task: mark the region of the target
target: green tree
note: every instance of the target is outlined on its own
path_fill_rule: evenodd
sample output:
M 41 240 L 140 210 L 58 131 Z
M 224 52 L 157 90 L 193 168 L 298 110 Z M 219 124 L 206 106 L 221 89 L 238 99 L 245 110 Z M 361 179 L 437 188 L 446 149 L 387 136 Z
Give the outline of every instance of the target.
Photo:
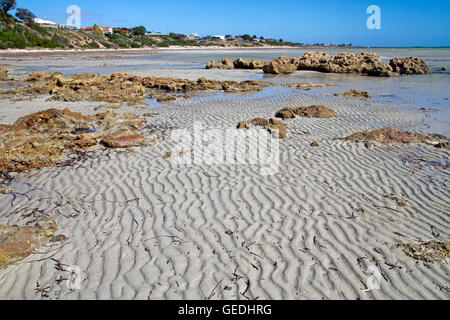
M 0 0 L 0 9 L 6 13 L 7 13 L 11 10 L 15 8 L 17 4 L 16 1 L 17 0 Z
M 16 13 L 16 17 L 21 20 L 26 24 L 30 26 L 34 25 L 34 21 L 36 17 L 32 12 L 27 9 L 22 8 L 18 8 Z
M 250 35 L 246 34 L 245 33 L 242 37 L 244 40 L 249 41 L 252 39 Z
M 94 25 L 93 30 L 93 32 L 95 35 L 103 37 L 104 36 L 104 32 L 103 31 L 98 25 Z
M 145 27 L 143 26 L 138 26 L 134 28 L 133 27 L 132 31 L 134 35 L 145 35 L 147 31 Z

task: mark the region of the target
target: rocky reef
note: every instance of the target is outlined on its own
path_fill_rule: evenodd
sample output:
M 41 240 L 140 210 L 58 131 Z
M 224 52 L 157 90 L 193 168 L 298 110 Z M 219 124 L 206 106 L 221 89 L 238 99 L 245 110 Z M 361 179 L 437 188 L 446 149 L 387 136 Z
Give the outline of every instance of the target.
M 57 242 L 61 237 L 54 236 L 57 229 L 56 223 L 52 220 L 43 220 L 33 226 L 19 227 L 0 226 L 0 269 L 7 267 L 9 265 L 19 262 L 32 254 L 37 250 L 50 242 Z
M 416 58 L 395 58 L 390 60 L 389 64 L 384 62 L 377 53 L 364 52 L 356 54 L 352 53 L 341 53 L 333 56 L 325 52 L 317 51 L 312 52 L 307 52 L 304 56 L 295 58 L 281 57 L 275 60 L 268 62 L 255 61 L 250 62 L 241 58 L 233 62 L 229 59 L 224 59 L 220 62 L 213 61 L 208 64 L 207 69 L 217 68 L 224 69 L 263 69 L 264 72 L 270 74 L 288 74 L 293 73 L 298 70 L 308 70 L 329 73 L 336 73 L 359 74 L 373 76 L 389 77 L 403 75 L 421 75 L 430 74 L 431 72 L 427 65 L 422 59 Z
M 222 81 L 208 80 L 204 78 L 194 81 L 183 79 L 140 77 L 134 76 L 126 73 L 101 76 L 97 74 L 84 73 L 71 76 L 64 76 L 60 73 L 36 72 L 28 75 L 25 80 L 28 86 L 0 92 L 0 96 L 4 98 L 11 98 L 20 95 L 30 96 L 41 95 L 50 95 L 50 100 L 75 102 L 80 101 L 89 101 L 113 103 L 126 103 L 130 105 L 146 105 L 146 98 L 155 98 L 165 102 L 176 100 L 174 93 L 184 93 L 213 90 L 222 90 L 229 93 L 242 92 L 257 92 L 274 84 L 261 81 Z
M 17 172 L 57 165 L 66 150 L 82 150 L 96 145 L 100 143 L 111 148 L 125 148 L 146 145 L 146 139 L 137 132 L 146 123 L 146 119 L 132 114 L 120 115 L 112 111 L 87 116 L 67 110 L 50 109 L 20 118 L 12 125 L 0 125 L 0 152 L 3 156 L 0 160 L 0 172 Z

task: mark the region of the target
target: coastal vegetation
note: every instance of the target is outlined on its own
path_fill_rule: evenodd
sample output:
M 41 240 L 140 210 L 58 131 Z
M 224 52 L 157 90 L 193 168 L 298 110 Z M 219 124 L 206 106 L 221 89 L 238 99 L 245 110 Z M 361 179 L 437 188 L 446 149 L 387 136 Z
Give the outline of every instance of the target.
M 71 30 L 63 28 L 51 27 L 35 23 L 36 16 L 29 10 L 25 8 L 17 8 L 15 17 L 9 13 L 18 6 L 15 0 L 0 0 L 0 49 L 37 49 L 41 48 L 52 49 L 105 49 L 163 47 L 181 46 L 188 47 L 212 46 L 229 47 L 245 47 L 282 46 L 296 46 L 297 44 L 281 40 L 272 40 L 246 34 L 234 37 L 228 34 L 225 40 L 210 36 L 202 38 L 195 37 L 191 38 L 181 34 L 170 33 L 166 35 L 149 33 L 144 26 L 137 26 L 133 28 L 113 28 L 114 32 L 106 32 L 100 26 L 96 25 L 90 30 Z

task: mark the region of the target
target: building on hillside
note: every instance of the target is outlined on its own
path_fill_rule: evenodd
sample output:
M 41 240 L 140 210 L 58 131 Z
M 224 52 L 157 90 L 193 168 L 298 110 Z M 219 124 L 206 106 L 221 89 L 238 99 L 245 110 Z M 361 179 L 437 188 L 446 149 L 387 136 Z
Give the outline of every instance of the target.
M 193 40 L 199 40 L 200 38 L 199 34 L 195 33 L 191 33 L 188 38 L 188 39 Z
M 131 32 L 130 31 L 126 29 L 114 28 L 113 31 L 115 33 L 121 33 L 126 35 L 130 35 Z
M 225 41 L 226 39 L 225 35 L 215 35 L 211 37 L 213 38 L 211 39 L 216 40 Z
M 63 24 L 58 24 L 52 21 L 48 20 L 41 19 L 39 18 L 35 18 L 34 21 L 37 25 L 44 27 L 58 29 L 72 30 L 76 30 L 77 29 L 76 26 L 69 25 Z
M 148 32 L 144 35 L 154 37 L 164 36 L 164 34 L 159 32 Z
M 111 34 L 111 36 L 114 32 L 113 33 L 113 28 L 109 27 L 103 27 L 99 26 L 104 33 L 105 34 Z M 81 31 L 88 32 L 92 32 L 94 31 L 94 27 L 88 27 L 84 29 L 81 29 Z
M 62 24 L 58 24 L 58 28 L 60 29 L 67 30 L 78 30 L 76 26 L 74 25 L 68 25 Z
M 58 24 L 52 21 L 48 20 L 40 19 L 41 18 L 36 18 L 35 17 L 34 22 L 40 26 L 50 28 L 58 29 Z

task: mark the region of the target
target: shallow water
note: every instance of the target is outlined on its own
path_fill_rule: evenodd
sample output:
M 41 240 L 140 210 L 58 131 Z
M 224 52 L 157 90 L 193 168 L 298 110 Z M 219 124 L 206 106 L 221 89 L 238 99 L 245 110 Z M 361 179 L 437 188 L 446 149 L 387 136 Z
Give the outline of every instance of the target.
M 366 51 L 378 53 L 386 62 L 393 57 L 418 57 L 424 59 L 434 74 L 422 76 L 407 76 L 392 78 L 385 78 L 343 74 L 328 74 L 316 72 L 300 71 L 292 75 L 282 76 L 265 75 L 262 71 L 257 71 L 247 79 L 265 80 L 279 84 L 289 82 L 313 82 L 333 84 L 337 86 L 311 91 L 318 95 L 328 95 L 341 94 L 351 89 L 358 89 L 368 91 L 373 96 L 372 101 L 383 103 L 397 104 L 412 110 L 424 109 L 428 117 L 426 122 L 429 126 L 437 129 L 440 133 L 450 135 L 450 104 L 449 100 L 450 84 L 450 48 L 380 48 L 372 49 L 357 48 L 353 49 L 339 49 L 321 50 L 334 54 L 345 51 L 355 53 Z M 255 59 L 266 61 L 272 60 L 280 56 L 297 57 L 311 50 L 299 49 L 253 50 L 237 50 L 190 50 L 172 51 L 144 56 L 127 56 L 111 60 L 103 60 L 96 65 L 86 66 L 54 65 L 48 66 L 23 67 L 20 71 L 28 73 L 35 71 L 56 71 L 67 75 L 71 75 L 82 72 L 90 72 L 102 75 L 118 72 L 130 72 L 135 71 L 172 69 L 195 70 L 204 69 L 206 64 L 212 60 L 219 60 L 225 57 L 236 59 L 240 57 L 250 60 Z M 154 101 L 149 101 L 149 105 L 155 108 L 166 107 Z M 270 91 L 270 89 L 258 94 L 260 96 Z

